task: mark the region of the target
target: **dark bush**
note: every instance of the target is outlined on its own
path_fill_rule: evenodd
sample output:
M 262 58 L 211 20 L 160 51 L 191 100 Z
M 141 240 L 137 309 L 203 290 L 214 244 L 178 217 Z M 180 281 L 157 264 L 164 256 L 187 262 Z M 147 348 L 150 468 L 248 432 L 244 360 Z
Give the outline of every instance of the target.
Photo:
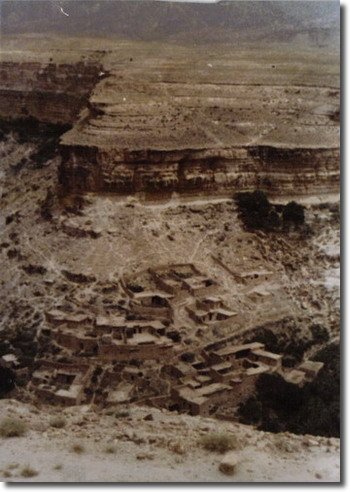
M 15 373 L 9 368 L 0 366 L 0 395 L 1 399 L 3 397 L 15 387 Z
M 127 288 L 131 291 L 135 293 L 140 293 L 144 291 L 144 288 L 141 286 L 137 284 L 129 283 L 128 285 L 127 283 Z
M 52 209 L 54 205 L 55 197 L 55 196 L 51 188 L 48 188 L 47 191 L 45 198 L 41 203 L 40 208 L 40 213 L 42 218 L 49 221 L 52 220 Z
M 282 224 L 282 220 L 279 214 L 274 210 L 270 210 L 265 220 L 265 227 L 270 230 L 277 230 L 281 228 Z
M 180 359 L 185 362 L 189 363 L 193 362 L 195 358 L 195 354 L 191 352 L 185 352 L 181 354 Z
M 272 208 L 265 193 L 261 191 L 257 190 L 258 191 L 240 193 L 236 194 L 235 198 L 237 203 L 240 208 L 249 211 L 253 211 L 262 213 L 267 212 Z
M 265 193 L 258 190 L 253 192 L 237 193 L 234 197 L 239 209 L 240 216 L 246 227 L 250 229 L 259 229 L 269 231 L 275 231 L 288 230 L 288 225 L 293 224 L 297 226 L 304 224 L 305 220 L 304 207 L 293 201 L 288 203 L 286 206 L 278 204 L 274 205 L 270 203 Z
M 40 275 L 44 275 L 47 271 L 45 267 L 39 265 L 35 265 L 29 264 L 28 265 L 24 265 L 22 268 L 27 274 L 32 275 L 36 275 L 36 274 Z
M 257 229 L 262 229 L 266 227 L 268 222 L 268 216 L 271 209 L 271 206 L 266 196 L 262 191 L 256 191 L 252 193 L 248 192 L 236 194 L 235 198 L 243 221 L 248 228 Z
M 282 377 L 277 374 L 262 374 L 259 378 L 256 386 L 258 398 L 261 402 L 266 402 L 268 406 L 278 413 L 292 412 L 298 409 L 302 402 L 302 395 L 299 387 L 293 384 L 286 382 Z
M 328 342 L 330 338 L 328 330 L 324 326 L 317 324 L 315 324 L 310 327 L 314 342 L 319 343 L 324 342 Z
M 283 357 L 282 362 L 283 367 L 288 368 L 292 368 L 296 365 L 298 361 L 295 357 L 291 355 L 288 355 Z
M 179 332 L 175 330 L 174 330 L 167 332 L 167 336 L 175 343 L 179 343 L 181 340 L 181 336 Z
M 275 374 L 262 374 L 257 381 L 256 388 L 255 402 L 248 402 L 239 408 L 240 420 L 244 423 L 256 424 L 258 404 L 261 404 L 261 417 L 259 429 L 272 432 L 288 431 L 298 434 L 311 434 L 332 437 L 340 437 L 340 352 L 338 344 L 332 344 L 318 352 L 312 359 L 324 362 L 324 366 L 313 381 L 301 387 L 288 383 L 281 377 Z
M 239 411 L 240 413 L 242 423 L 251 424 L 256 424 L 260 422 L 262 418 L 262 403 L 254 397 L 250 397 L 250 398 L 240 405 Z
M 282 212 L 283 222 L 287 223 L 288 222 L 293 223 L 297 225 L 302 225 L 305 221 L 305 216 L 304 207 L 294 201 L 287 203 Z

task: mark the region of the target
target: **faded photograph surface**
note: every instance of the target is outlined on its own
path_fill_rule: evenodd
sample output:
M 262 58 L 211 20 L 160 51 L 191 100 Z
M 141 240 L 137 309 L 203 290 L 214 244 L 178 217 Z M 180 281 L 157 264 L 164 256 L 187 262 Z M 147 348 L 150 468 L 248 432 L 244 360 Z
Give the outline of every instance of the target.
M 243 1 L 203 2 L 140 0 L 0 0 L 0 10 L 0 396 L 0 477 L 7 482 L 340 482 L 340 98 L 340 10 L 338 1 Z

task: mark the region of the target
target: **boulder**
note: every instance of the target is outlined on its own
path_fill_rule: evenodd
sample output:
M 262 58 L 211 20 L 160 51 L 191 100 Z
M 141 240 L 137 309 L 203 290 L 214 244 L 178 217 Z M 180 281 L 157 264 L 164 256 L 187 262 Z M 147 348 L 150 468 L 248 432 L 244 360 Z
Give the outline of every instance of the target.
M 219 465 L 219 470 L 223 473 L 227 475 L 233 475 L 235 471 L 237 465 L 239 461 L 238 457 L 236 453 L 237 452 L 230 452 L 226 453 L 223 458 Z

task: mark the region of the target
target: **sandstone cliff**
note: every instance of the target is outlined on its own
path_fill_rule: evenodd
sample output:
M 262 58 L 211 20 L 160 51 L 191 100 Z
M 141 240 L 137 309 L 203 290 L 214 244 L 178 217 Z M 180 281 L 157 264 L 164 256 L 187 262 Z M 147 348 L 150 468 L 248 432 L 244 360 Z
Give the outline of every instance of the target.
M 161 195 L 173 193 L 230 195 L 236 191 L 260 188 L 272 194 L 301 194 L 337 192 L 339 188 L 339 78 L 333 56 L 312 51 L 294 55 L 274 46 L 267 56 L 261 57 L 252 47 L 241 52 L 226 46 L 207 48 L 121 42 L 98 43 L 93 47 L 88 41 L 81 41 L 76 45 L 65 40 L 61 48 L 44 38 L 42 53 L 29 37 L 27 47 L 18 51 L 18 44 L 11 39 L 5 40 L 0 67 L 0 117 L 4 120 L 33 119 L 45 123 L 67 125 L 72 128 L 61 139 L 62 162 L 59 172 L 59 179 L 63 193 L 109 192 L 122 194 L 140 192 Z

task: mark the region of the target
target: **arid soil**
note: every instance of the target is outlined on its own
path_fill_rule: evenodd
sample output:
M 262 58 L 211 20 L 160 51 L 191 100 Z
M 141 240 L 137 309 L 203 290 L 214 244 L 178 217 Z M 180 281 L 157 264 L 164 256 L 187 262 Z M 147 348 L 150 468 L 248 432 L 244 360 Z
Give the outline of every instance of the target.
M 273 434 L 259 432 L 250 427 L 211 419 L 172 414 L 154 409 L 133 407 L 123 412 L 112 410 L 101 412 L 88 407 L 69 407 L 59 412 L 51 408 L 20 405 L 14 400 L 2 400 L 1 405 L 1 414 L 15 416 L 27 423 L 28 436 L 0 439 L 0 476 L 11 482 L 35 481 L 40 482 L 253 482 L 336 482 L 340 480 L 339 440 L 332 438 L 319 438 L 312 436 L 296 436 L 287 433 Z M 223 433 L 234 436 L 237 442 L 235 451 L 238 463 L 234 475 L 224 475 L 218 468 L 224 455 L 202 449 L 200 442 L 202 436 L 213 433 Z M 54 416 L 64 416 L 65 424 L 64 429 L 54 429 L 50 423 Z M 36 471 L 37 475 L 29 479 L 21 477 L 22 469 L 27 466 Z
M 220 287 L 220 298 L 234 316 L 232 323 L 200 325 L 186 315 L 187 300 L 176 305 L 172 328 L 181 336 L 176 351 L 200 350 L 203 346 L 234 335 L 235 343 L 244 343 L 262 329 L 272 330 L 278 339 L 303 343 L 301 359 L 311 359 L 321 349 L 339 341 L 340 216 L 339 212 L 338 67 L 332 53 L 323 54 L 314 48 L 286 59 L 277 47 L 263 59 L 254 47 L 219 57 L 220 51 L 193 50 L 178 46 L 173 53 L 168 46 L 159 56 L 157 44 L 101 42 L 42 39 L 40 54 L 30 35 L 24 44 L 8 37 L 2 52 L 0 160 L 0 237 L 0 357 L 16 374 L 16 388 L 2 386 L 0 404 L 1 416 L 16 416 L 28 424 L 26 436 L 1 440 L 0 467 L 3 478 L 16 481 L 238 481 L 331 481 L 339 481 L 339 439 L 264 433 L 238 423 L 238 402 L 225 408 L 227 421 L 185 415 L 136 404 L 138 394 L 130 405 L 88 405 L 64 408 L 45 405 L 28 384 L 41 359 L 79 360 L 81 354 L 66 350 L 41 335 L 48 329 L 47 313 L 54 308 L 73 315 L 87 312 L 94 318 L 120 312 L 124 280 L 142 284 L 148 269 L 178 263 L 193 264 Z M 285 204 L 294 199 L 305 206 L 305 224 L 278 231 L 248 230 L 242 222 L 233 191 L 253 190 L 261 184 L 274 204 Z M 222 456 L 202 449 L 197 440 L 215 431 L 235 435 L 238 461 L 234 476 L 224 475 L 218 468 Z M 179 164 L 176 176 L 199 186 L 186 191 L 177 186 L 162 193 L 162 182 L 173 183 L 167 160 Z M 221 159 L 234 161 L 236 186 L 211 186 L 225 181 Z M 129 165 L 137 170 L 144 167 L 145 181 L 134 172 L 131 188 L 123 188 L 126 176 L 130 178 Z M 53 416 L 64 415 L 64 427 L 56 430 L 49 422 Z M 268 272 L 258 281 L 241 280 L 249 272 Z M 20 476 L 26 464 L 39 473 L 27 479 Z M 149 176 L 158 187 L 160 193 L 148 193 Z M 146 361 L 147 377 L 161 368 Z M 237 148 L 226 150 L 234 131 Z M 312 329 L 316 324 L 324 335 L 315 338 Z M 195 134 L 182 131 L 185 120 Z M 190 56 L 193 61 L 190 69 L 182 62 Z M 75 91 L 74 77 L 80 77 L 79 91 Z M 71 450 L 73 445 L 84 447 L 80 454 Z M 157 394 L 160 375 L 152 381 Z M 152 144 L 156 153 L 147 153 Z M 125 146 L 136 151 L 129 155 Z M 147 74 L 141 85 L 140 74 Z

